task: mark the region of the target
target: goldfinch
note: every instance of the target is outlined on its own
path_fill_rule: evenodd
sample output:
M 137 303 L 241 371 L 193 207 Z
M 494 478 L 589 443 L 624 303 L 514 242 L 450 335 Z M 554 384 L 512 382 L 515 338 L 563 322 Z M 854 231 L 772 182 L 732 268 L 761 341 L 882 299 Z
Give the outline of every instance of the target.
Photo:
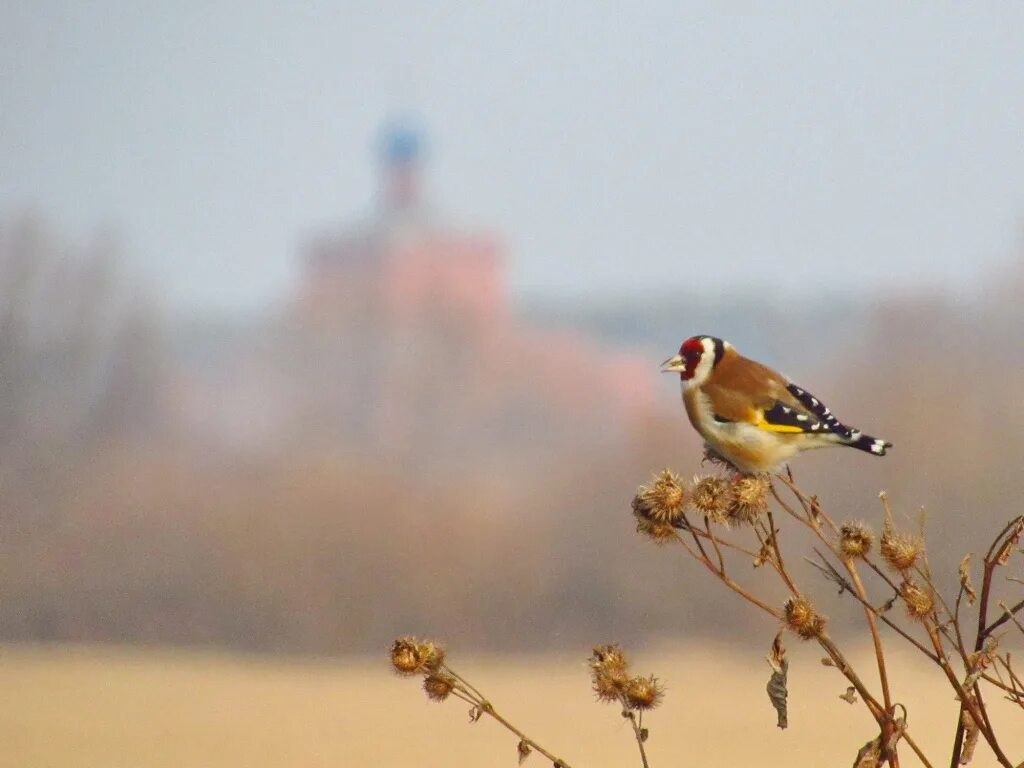
M 662 372 L 680 372 L 685 409 L 690 421 L 712 450 L 742 472 L 750 474 L 775 471 L 786 461 L 802 451 L 837 445 L 849 446 L 881 457 L 892 444 L 842 424 L 819 399 L 770 368 L 742 356 L 727 342 L 711 336 L 694 336 L 683 342 L 678 354 L 662 363 Z

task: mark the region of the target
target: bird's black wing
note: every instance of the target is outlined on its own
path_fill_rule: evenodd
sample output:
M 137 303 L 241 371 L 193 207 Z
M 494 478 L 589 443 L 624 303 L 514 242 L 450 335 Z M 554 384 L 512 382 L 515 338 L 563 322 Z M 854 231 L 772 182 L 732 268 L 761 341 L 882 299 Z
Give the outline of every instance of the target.
M 764 411 L 761 427 L 767 430 L 786 433 L 833 434 L 847 441 L 854 437 L 854 430 L 841 423 L 819 399 L 797 385 L 787 384 L 786 389 L 796 402 L 778 400 L 769 408 Z
M 778 400 L 771 407 L 763 411 L 762 420 L 756 426 L 768 431 L 784 433 L 825 433 L 829 431 L 823 423 L 813 415 L 802 409 Z
M 821 401 L 809 392 L 794 384 L 787 384 L 787 390 L 806 410 L 816 418 L 820 425 L 816 431 L 822 431 L 836 434 L 848 438 L 852 435 L 854 430 L 841 423 Z

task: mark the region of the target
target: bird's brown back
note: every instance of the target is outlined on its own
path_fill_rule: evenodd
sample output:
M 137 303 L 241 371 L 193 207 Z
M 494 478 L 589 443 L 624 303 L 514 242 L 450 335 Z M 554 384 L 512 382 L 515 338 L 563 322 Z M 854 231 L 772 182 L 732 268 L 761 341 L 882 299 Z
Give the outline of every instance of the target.
M 755 361 L 745 358 L 733 349 L 728 348 L 702 389 L 712 401 L 716 415 L 731 421 L 756 423 L 759 419 L 760 413 L 773 406 L 777 400 L 803 411 L 802 407 L 786 389 L 788 382 L 781 374 Z

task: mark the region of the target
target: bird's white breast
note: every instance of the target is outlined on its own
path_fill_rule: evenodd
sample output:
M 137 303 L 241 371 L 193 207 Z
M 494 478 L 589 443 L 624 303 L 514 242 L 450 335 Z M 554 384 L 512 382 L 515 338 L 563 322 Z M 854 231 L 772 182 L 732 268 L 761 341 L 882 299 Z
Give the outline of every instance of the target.
M 745 422 L 720 422 L 716 420 L 708 397 L 698 387 L 688 388 L 684 386 L 683 395 L 691 399 L 691 406 L 688 410 L 695 427 L 711 448 L 734 464 L 739 469 L 746 472 L 759 472 L 772 471 L 801 450 L 799 435 L 775 433 Z

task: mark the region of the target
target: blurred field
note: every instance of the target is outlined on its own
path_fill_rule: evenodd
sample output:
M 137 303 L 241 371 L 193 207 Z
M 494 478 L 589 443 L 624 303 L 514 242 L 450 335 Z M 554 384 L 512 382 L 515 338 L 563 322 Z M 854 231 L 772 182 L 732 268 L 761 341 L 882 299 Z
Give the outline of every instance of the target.
M 287 660 L 197 652 L 52 646 L 43 648 L 5 647 L 0 652 L 0 762 L 4 766 L 55 766 L 155 768 L 159 766 L 333 766 L 515 766 L 515 740 L 490 720 L 470 726 L 462 702 L 429 703 L 413 681 L 390 675 L 383 656 L 332 660 Z M 638 672 L 655 671 L 670 687 L 665 704 L 649 718 L 651 765 L 846 766 L 871 734 L 871 723 L 859 704 L 852 707 L 836 698 L 846 687 L 837 672 L 820 667 L 815 649 L 791 642 L 790 729 L 779 731 L 763 689 L 769 670 L 759 655 L 703 645 L 637 654 L 634 664 Z M 513 720 L 576 767 L 638 765 L 630 731 L 612 707 L 593 702 L 580 650 L 579 656 L 463 656 L 452 661 Z M 944 765 L 956 705 L 929 668 L 900 655 L 894 665 L 896 697 L 907 703 L 914 735 Z M 1002 727 L 1010 759 L 1024 757 L 1024 728 Z M 980 746 L 975 766 L 994 765 L 989 752 Z M 994 706 L 996 722 L 1015 716 L 1006 707 Z M 870 660 L 862 654 L 854 655 L 862 665 Z M 543 763 L 534 755 L 526 765 Z

